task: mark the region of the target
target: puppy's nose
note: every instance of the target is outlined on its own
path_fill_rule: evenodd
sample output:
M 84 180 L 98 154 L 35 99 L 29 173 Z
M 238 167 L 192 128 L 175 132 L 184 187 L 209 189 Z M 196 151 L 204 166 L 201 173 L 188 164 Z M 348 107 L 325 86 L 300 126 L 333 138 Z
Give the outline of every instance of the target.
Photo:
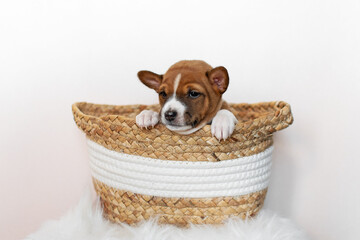
M 169 121 L 173 121 L 176 117 L 177 116 L 177 112 L 175 111 L 171 111 L 169 110 L 165 112 L 165 119 Z

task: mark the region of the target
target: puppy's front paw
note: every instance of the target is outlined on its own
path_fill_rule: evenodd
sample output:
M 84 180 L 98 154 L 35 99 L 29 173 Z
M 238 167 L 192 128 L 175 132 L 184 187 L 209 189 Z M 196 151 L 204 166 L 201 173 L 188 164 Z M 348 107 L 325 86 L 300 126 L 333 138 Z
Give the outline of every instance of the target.
M 139 127 L 143 128 L 154 127 L 159 121 L 159 115 L 157 112 L 150 110 L 143 110 L 141 113 L 136 116 L 136 123 Z
M 232 112 L 229 111 L 225 109 L 221 109 L 223 110 L 218 111 L 215 117 L 213 118 L 211 126 L 211 131 L 213 136 L 214 136 L 219 140 L 224 139 L 224 140 L 231 136 L 238 121 Z

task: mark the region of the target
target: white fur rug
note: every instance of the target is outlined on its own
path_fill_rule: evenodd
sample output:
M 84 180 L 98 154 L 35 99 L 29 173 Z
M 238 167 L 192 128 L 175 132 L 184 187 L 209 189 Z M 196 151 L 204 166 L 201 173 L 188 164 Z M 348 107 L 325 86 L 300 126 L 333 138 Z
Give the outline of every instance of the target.
M 126 240 L 185 240 L 196 239 L 217 240 L 221 239 L 232 240 L 301 240 L 308 239 L 305 234 L 296 227 L 290 220 L 280 217 L 268 210 L 262 210 L 260 214 L 255 219 L 246 221 L 236 220 L 231 220 L 222 226 L 192 226 L 187 229 L 183 229 L 167 225 L 158 225 L 153 221 L 146 222 L 136 227 L 131 227 L 125 224 L 121 225 L 113 224 L 102 218 L 101 209 L 97 202 L 93 203 L 91 196 L 88 192 L 80 201 L 77 206 L 60 219 L 48 221 L 35 233 L 28 236 L 25 240 Z

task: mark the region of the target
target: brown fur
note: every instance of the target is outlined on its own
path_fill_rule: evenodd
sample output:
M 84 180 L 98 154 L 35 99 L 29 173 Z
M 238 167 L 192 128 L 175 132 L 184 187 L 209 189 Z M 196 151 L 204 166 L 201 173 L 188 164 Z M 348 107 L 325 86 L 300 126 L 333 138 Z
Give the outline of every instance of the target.
M 165 104 L 166 100 L 173 95 L 175 79 L 178 74 L 181 73 L 181 80 L 176 93 L 177 98 L 187 105 L 187 110 L 185 117 L 187 125 L 192 125 L 194 127 L 205 122 L 209 122 L 216 115 L 217 111 L 227 107 L 226 103 L 222 101 L 222 94 L 226 91 L 229 81 L 227 70 L 223 67 L 212 68 L 210 65 L 203 61 L 197 60 L 189 61 L 185 60 L 176 63 L 170 67 L 164 75 L 160 75 L 147 71 L 140 71 L 138 74 L 139 79 L 146 85 L 159 93 L 165 92 L 167 96 L 165 97 L 161 94 L 159 94 L 159 100 L 161 107 Z M 189 90 L 194 90 L 202 94 L 197 98 L 189 98 Z

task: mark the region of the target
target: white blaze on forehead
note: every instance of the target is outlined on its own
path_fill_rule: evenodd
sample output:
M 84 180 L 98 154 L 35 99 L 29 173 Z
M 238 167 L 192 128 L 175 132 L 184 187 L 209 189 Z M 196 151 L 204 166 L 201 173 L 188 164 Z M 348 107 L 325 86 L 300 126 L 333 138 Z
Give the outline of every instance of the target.
M 174 91 L 173 96 L 177 95 L 176 94 L 177 89 L 179 85 L 179 83 L 181 79 L 181 73 L 180 73 L 176 76 L 174 84 Z
M 176 92 L 180 82 L 181 78 L 181 73 L 180 73 L 175 77 L 174 84 L 174 91 L 173 95 L 169 98 L 165 104 L 162 109 L 161 116 L 161 121 L 166 124 L 165 113 L 165 112 L 169 110 L 177 112 L 177 116 L 175 120 L 171 122 L 173 123 L 171 124 L 175 124 L 179 126 L 184 126 L 185 124 L 185 120 L 184 115 L 186 110 L 186 106 L 176 98 Z

